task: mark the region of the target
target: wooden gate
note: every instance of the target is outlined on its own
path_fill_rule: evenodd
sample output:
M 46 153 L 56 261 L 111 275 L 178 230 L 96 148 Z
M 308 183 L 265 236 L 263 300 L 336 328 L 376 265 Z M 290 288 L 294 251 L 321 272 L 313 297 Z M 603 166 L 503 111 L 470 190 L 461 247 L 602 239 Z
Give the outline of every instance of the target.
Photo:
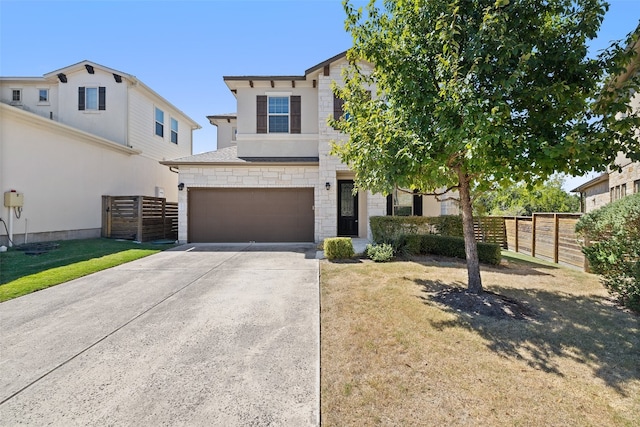
M 177 240 L 178 224 L 178 207 L 177 203 L 166 202 L 165 198 L 141 196 L 102 196 L 102 237 L 132 240 L 143 242 L 165 239 L 172 240 Z

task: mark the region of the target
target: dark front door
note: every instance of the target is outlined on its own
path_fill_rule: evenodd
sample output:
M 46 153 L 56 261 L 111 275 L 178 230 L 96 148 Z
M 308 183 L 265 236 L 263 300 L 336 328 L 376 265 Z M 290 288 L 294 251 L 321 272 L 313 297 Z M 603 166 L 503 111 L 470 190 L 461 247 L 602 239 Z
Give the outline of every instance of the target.
M 338 236 L 358 236 L 358 196 L 353 194 L 354 184 L 354 180 L 338 180 Z

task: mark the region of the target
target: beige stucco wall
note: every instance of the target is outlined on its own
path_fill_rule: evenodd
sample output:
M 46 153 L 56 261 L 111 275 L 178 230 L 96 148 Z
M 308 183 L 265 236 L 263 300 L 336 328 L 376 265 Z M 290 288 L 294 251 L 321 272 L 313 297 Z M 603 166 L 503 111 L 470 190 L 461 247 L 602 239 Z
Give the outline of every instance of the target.
M 606 181 L 601 182 L 586 189 L 582 194 L 585 211 L 587 213 L 603 206 L 610 202 L 610 198 L 609 185 L 607 179 Z
M 24 194 L 24 208 L 20 219 L 13 218 L 14 236 L 23 234 L 27 225 L 29 234 L 84 230 L 98 230 L 101 226 L 101 195 L 137 195 L 156 196 L 157 187 L 162 188 L 168 201 L 177 201 L 178 176 L 156 160 L 133 152 L 117 144 L 82 133 L 63 125 L 5 105 L 0 105 L 0 189 L 2 193 L 13 189 Z M 3 206 L 0 211 L 5 220 L 13 213 Z M 0 235 L 6 234 L 1 226 Z M 16 243 L 24 242 L 19 239 Z
M 234 132 L 237 127 L 237 119 L 230 119 L 229 121 L 223 120 L 217 120 L 217 150 L 229 147 L 237 144 L 234 134 Z

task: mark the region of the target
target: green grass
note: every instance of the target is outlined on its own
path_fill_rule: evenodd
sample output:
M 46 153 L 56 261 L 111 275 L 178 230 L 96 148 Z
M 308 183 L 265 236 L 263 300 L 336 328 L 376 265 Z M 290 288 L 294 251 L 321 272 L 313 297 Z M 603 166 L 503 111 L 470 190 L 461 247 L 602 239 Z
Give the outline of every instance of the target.
M 107 239 L 88 239 L 82 240 L 59 241 L 59 248 L 40 255 L 28 255 L 13 248 L 4 253 L 0 253 L 0 302 L 14 298 L 96 272 L 138 259 L 161 251 L 174 245 L 139 244 L 129 241 L 119 241 Z

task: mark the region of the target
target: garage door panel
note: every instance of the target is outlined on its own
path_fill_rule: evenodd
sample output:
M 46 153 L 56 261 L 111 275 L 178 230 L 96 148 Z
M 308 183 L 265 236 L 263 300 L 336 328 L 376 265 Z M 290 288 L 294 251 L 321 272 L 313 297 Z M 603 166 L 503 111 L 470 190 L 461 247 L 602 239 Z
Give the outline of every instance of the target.
M 188 233 L 190 242 L 309 242 L 314 240 L 313 188 L 279 188 L 207 189 L 190 188 L 188 196 Z

